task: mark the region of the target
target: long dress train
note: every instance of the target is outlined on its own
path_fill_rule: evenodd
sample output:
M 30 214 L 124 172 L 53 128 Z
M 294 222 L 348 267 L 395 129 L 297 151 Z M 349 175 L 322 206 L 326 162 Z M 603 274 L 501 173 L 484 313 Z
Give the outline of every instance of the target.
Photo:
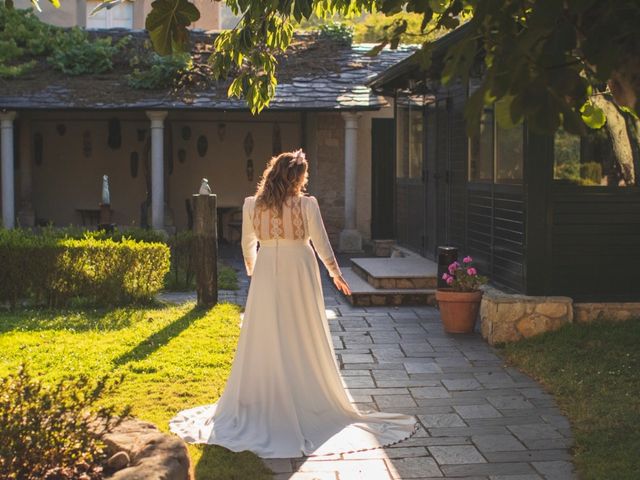
M 309 238 L 332 276 L 339 275 L 340 271 L 327 237 L 316 199 L 312 197 L 291 197 L 286 201 L 282 213 L 255 208 L 255 197 L 247 197 L 243 207 L 242 245 L 246 268 L 251 280 L 238 346 L 231 372 L 222 396 L 217 403 L 184 410 L 170 421 L 170 430 L 189 442 L 221 445 L 233 451 L 249 450 L 264 458 L 286 458 L 364 450 L 396 443 L 411 436 L 417 425 L 414 417 L 401 414 L 358 411 L 351 403 L 350 397 L 342 382 L 335 356 L 325 311 L 319 268 Z

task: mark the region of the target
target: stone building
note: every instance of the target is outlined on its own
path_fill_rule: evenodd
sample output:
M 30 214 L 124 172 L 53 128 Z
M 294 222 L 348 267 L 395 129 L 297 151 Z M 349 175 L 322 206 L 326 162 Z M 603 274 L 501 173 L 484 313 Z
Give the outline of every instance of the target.
M 133 90 L 125 80 L 131 69 L 126 61 L 107 74 L 73 77 L 51 71 L 46 67 L 27 78 L 6 82 L 0 93 L 0 118 L 2 122 L 2 206 L 4 226 L 57 225 L 95 225 L 103 175 L 109 175 L 114 223 L 123 226 L 148 225 L 156 229 L 181 230 L 189 226 L 189 211 L 185 202 L 196 192 L 202 177 L 208 178 L 227 224 L 237 213 L 245 196 L 252 194 L 267 160 L 274 154 L 301 147 L 306 150 L 311 166 L 310 193 L 318 197 L 331 239 L 344 251 L 360 250 L 371 235 L 372 195 L 371 161 L 376 139 L 371 128 L 379 119 L 392 119 L 394 109 L 384 97 L 372 93 L 365 83 L 410 54 L 410 49 L 385 50 L 375 57 L 366 56 L 368 45 L 348 45 L 310 35 L 298 35 L 279 65 L 277 93 L 269 108 L 258 116 L 251 115 L 244 101 L 227 98 L 228 83 L 219 82 L 177 93 L 166 90 Z M 192 32 L 193 56 L 207 56 L 215 33 Z M 144 44 L 146 32 L 115 29 L 91 33 L 116 38 L 131 34 L 133 44 Z M 223 234 L 228 237 L 238 234 L 222 223 Z

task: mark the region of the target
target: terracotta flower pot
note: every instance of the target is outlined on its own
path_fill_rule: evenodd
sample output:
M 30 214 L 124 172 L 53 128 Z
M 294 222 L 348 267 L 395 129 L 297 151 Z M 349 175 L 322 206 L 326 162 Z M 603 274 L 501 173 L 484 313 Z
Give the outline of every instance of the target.
M 444 330 L 448 333 L 473 333 L 483 293 L 479 290 L 471 292 L 460 292 L 445 288 L 436 290 L 436 298 L 439 308 Z

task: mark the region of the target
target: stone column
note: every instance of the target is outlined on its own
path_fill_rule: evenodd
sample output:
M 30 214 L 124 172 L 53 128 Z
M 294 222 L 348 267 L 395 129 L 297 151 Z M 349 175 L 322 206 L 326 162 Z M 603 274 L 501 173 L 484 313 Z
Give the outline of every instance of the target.
M 32 148 L 31 121 L 22 114 L 20 115 L 19 135 L 19 142 L 20 188 L 19 194 L 20 202 L 18 212 L 18 224 L 23 227 L 30 227 L 35 225 L 35 213 L 33 205 L 32 193 L 33 189 L 32 156 Z
M 15 228 L 15 208 L 14 201 L 15 197 L 14 188 L 14 125 L 13 123 L 17 113 L 13 111 L 0 112 L 1 142 L 1 149 L 2 195 L 2 223 L 5 228 Z
M 362 238 L 356 226 L 356 200 L 357 147 L 358 133 L 358 120 L 361 114 L 350 112 L 342 113 L 345 123 L 345 141 L 344 145 L 345 179 L 345 187 L 344 191 L 345 203 L 345 215 L 344 228 L 340 234 L 339 245 L 340 252 L 362 252 Z
M 151 122 L 151 225 L 154 230 L 164 230 L 164 120 L 167 115 L 167 111 L 147 111 L 146 113 Z

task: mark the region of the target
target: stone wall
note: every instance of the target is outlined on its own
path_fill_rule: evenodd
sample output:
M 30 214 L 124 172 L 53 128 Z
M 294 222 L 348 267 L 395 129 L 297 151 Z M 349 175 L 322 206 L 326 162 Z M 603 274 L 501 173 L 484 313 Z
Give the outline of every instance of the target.
M 568 323 L 576 322 L 583 323 L 602 320 L 607 321 L 623 321 L 635 319 L 640 320 L 640 302 L 604 303 L 574 303 L 571 298 L 558 296 L 545 297 L 530 296 L 515 294 L 508 294 L 491 287 L 486 287 L 480 310 L 481 335 L 491 344 L 511 342 L 526 338 L 548 331 L 555 330 Z
M 309 155 L 311 164 L 309 191 L 313 195 L 317 197 L 328 234 L 332 243 L 337 246 L 339 234 L 344 224 L 344 122 L 339 113 L 320 113 L 313 116 L 308 125 L 307 131 L 313 130 L 313 138 L 311 142 Z
M 622 303 L 576 303 L 573 305 L 574 313 L 574 318 L 576 322 L 585 323 L 601 320 L 614 321 L 624 321 L 632 319 L 640 319 L 640 302 L 624 302 Z
M 507 294 L 493 288 L 486 288 L 480 309 L 481 335 L 491 344 L 503 343 L 515 341 L 548 331 L 557 329 L 564 325 L 573 321 L 572 299 L 568 297 L 538 297 L 522 295 Z

